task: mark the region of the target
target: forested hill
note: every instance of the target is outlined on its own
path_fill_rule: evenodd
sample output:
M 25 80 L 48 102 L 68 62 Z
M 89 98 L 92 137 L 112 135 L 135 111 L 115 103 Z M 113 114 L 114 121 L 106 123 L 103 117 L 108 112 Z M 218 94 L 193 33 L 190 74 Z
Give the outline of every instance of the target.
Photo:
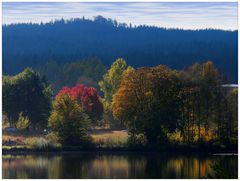
M 93 20 L 83 19 L 61 20 L 44 24 L 21 24 L 3 25 L 3 74 L 14 74 L 29 66 L 34 67 L 40 67 L 50 61 L 54 61 L 64 63 L 91 57 L 96 57 L 100 58 L 104 65 L 108 66 L 119 57 L 123 57 L 129 65 L 136 67 L 143 66 L 154 66 L 160 64 L 165 64 L 172 68 L 181 69 L 195 62 L 204 62 L 211 59 L 214 63 L 231 82 L 237 83 L 237 41 L 238 31 L 210 30 L 191 30 L 169 29 L 146 26 L 136 26 L 128 25 L 98 16 Z

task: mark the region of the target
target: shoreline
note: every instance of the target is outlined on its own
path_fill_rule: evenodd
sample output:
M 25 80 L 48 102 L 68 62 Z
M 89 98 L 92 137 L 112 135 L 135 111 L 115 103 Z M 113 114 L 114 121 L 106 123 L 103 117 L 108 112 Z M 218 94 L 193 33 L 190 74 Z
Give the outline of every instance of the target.
M 72 147 L 58 148 L 42 149 L 20 148 L 16 148 L 6 149 L 2 148 L 2 155 L 13 154 L 15 155 L 20 154 L 53 154 L 78 153 L 100 153 L 107 154 L 109 153 L 114 154 L 135 153 L 133 154 L 144 153 L 159 153 L 180 154 L 217 154 L 234 155 L 238 155 L 238 149 L 236 148 L 231 148 L 209 147 L 196 147 L 180 146 L 178 147 L 153 148 L 145 147 L 137 148 L 127 147 L 129 148 L 124 147 L 106 148 L 92 148 Z

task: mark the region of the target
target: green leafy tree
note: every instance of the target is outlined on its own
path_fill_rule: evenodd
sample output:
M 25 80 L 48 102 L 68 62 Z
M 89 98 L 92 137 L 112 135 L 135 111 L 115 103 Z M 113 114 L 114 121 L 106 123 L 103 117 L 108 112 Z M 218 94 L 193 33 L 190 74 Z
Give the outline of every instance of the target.
M 17 86 L 13 82 L 11 77 L 9 76 L 3 76 L 2 96 L 3 98 L 3 114 L 6 115 L 7 119 L 4 119 L 9 121 L 10 127 L 15 127 L 18 119 L 18 116 L 21 111 L 20 110 L 20 106 L 21 108 L 20 102 L 18 102 Z
M 3 78 L 3 112 L 8 118 L 10 122 L 11 126 L 15 127 L 17 122 L 19 113 L 23 112 L 23 115 L 28 117 L 30 121 L 32 127 L 36 128 L 43 127 L 47 125 L 47 119 L 49 115 L 51 106 L 51 96 L 52 94 L 51 89 L 45 77 L 40 76 L 38 73 L 29 68 L 27 68 L 22 72 L 12 77 L 8 76 Z
M 90 120 L 89 120 L 87 115 L 83 113 L 83 109 L 82 108 L 78 103 L 77 101 L 70 97 L 71 96 L 67 94 L 63 94 L 59 96 L 58 96 L 54 102 L 53 103 L 53 109 L 49 118 L 49 125 L 53 132 L 55 132 L 58 137 L 60 142 L 64 145 L 73 145 L 78 144 L 86 138 L 87 134 L 87 130 L 90 124 Z
M 112 97 L 113 95 L 118 89 L 120 85 L 123 73 L 127 68 L 127 65 L 125 60 L 121 58 L 119 58 L 113 63 L 111 67 L 103 77 L 103 81 L 102 79 L 99 83 L 100 89 L 104 94 L 104 106 L 106 110 L 111 110 Z

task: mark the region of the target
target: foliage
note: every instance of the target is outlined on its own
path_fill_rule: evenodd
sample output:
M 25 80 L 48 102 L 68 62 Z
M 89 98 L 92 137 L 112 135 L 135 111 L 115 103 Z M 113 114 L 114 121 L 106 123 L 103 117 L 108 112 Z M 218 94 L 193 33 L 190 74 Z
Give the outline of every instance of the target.
M 97 83 L 102 77 L 105 72 L 105 68 L 101 61 L 96 58 L 87 58 L 89 59 L 84 59 L 70 63 L 66 63 L 62 64 L 56 61 L 52 61 L 48 62 L 44 65 L 36 68 L 39 72 L 47 77 L 52 86 L 54 93 L 56 93 L 64 86 L 73 86 L 77 84 L 83 84 L 87 86 L 99 88 Z
M 130 132 L 134 134 L 138 134 L 143 133 L 146 137 L 149 142 L 164 142 L 166 138 L 166 131 L 173 131 L 177 126 L 179 102 L 178 97 L 178 79 L 177 72 L 168 68 L 168 67 L 162 65 L 152 68 L 141 68 L 134 70 L 129 70 L 123 77 L 120 87 L 116 93 L 113 97 L 113 114 L 116 119 L 123 121 L 128 128 Z
M 83 112 L 83 110 L 76 100 L 75 100 L 69 95 L 65 93 L 57 96 L 53 104 L 53 111 L 52 109 L 51 115 L 49 119 L 49 125 L 53 132 L 55 132 L 57 135 L 61 144 L 66 145 L 72 145 L 79 144 L 83 138 L 84 139 L 87 135 L 87 132 L 86 132 L 89 126 L 89 121 L 87 117 Z
M 22 111 L 19 115 L 19 116 L 16 126 L 17 129 L 24 129 L 22 130 L 27 129 L 28 129 L 30 124 L 30 122 L 28 118 L 29 117 L 24 117 Z
M 213 62 L 209 61 L 203 64 L 194 64 L 179 72 L 170 69 L 161 65 L 156 67 L 150 68 L 145 67 L 134 70 L 129 70 L 124 73 L 120 87 L 113 97 L 113 116 L 118 120 L 123 121 L 132 135 L 143 134 L 146 136 L 148 143 L 155 142 L 163 142 L 168 141 L 182 143 L 194 144 L 203 142 L 208 143 L 218 140 L 226 144 L 236 144 L 237 136 L 237 89 L 230 91 L 221 86 L 222 80 L 219 71 L 214 67 Z
M 88 87 L 84 85 L 79 85 L 79 84 L 71 88 L 67 87 L 63 87 L 56 96 L 56 100 L 64 94 L 68 94 L 72 98 L 78 102 L 81 107 L 82 107 L 84 112 L 94 121 L 96 122 L 96 121 L 101 119 L 103 111 L 103 107 L 100 96 L 98 94 L 96 89 L 92 87 Z
M 8 117 L 11 126 L 15 127 L 18 119 L 18 115 L 22 112 L 23 115 L 28 117 L 30 121 L 32 127 L 43 127 L 47 125 L 47 119 L 49 115 L 51 104 L 51 90 L 45 78 L 41 76 L 36 72 L 29 68 L 27 68 L 22 72 L 12 77 L 9 76 L 3 77 L 3 113 Z
M 104 104 L 105 110 L 111 110 L 112 97 L 115 92 L 116 92 L 120 85 L 123 73 L 127 68 L 127 66 L 126 61 L 121 58 L 119 58 L 113 63 L 111 67 L 103 77 L 103 81 L 102 79 L 99 83 L 100 89 L 104 94 Z
M 128 146 L 132 147 L 130 146 L 145 146 L 147 143 L 146 136 L 144 134 L 140 133 L 141 134 L 130 134 L 130 136 L 129 136 L 127 141 L 128 145 Z
M 214 67 L 213 62 L 209 61 L 203 64 L 194 64 L 191 66 L 180 72 L 181 88 L 179 95 L 181 100 L 181 108 L 180 130 L 183 137 L 183 141 L 188 143 L 188 144 L 196 142 L 196 136 L 200 140 L 209 141 L 216 137 L 212 128 L 209 128 L 215 124 L 215 119 L 221 119 L 217 113 L 220 109 L 221 106 L 218 103 L 222 95 L 221 92 L 221 78 L 218 70 Z

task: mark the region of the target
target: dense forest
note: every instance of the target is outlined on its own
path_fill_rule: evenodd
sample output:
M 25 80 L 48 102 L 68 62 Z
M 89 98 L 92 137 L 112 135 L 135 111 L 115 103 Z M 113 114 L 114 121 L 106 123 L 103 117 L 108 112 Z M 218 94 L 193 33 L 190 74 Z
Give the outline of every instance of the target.
M 161 64 L 167 65 L 171 68 L 179 70 L 196 62 L 202 63 L 211 59 L 227 80 L 233 83 L 237 83 L 237 66 L 238 48 L 237 41 L 238 31 L 227 31 L 210 29 L 202 30 L 192 30 L 170 29 L 141 25 L 143 26 L 134 26 L 97 16 L 94 20 L 85 19 L 84 17 L 80 19 L 63 20 L 59 20 L 47 23 L 35 24 L 30 23 L 28 24 L 23 23 L 19 24 L 3 25 L 3 73 L 6 75 L 13 75 L 22 71 L 27 67 L 31 67 L 40 71 L 47 70 L 53 74 L 62 68 L 54 70 L 53 66 L 70 67 L 73 62 L 95 57 L 99 58 L 105 67 L 109 67 L 116 58 L 121 57 L 127 60 L 128 64 L 133 67 L 149 66 L 149 67 Z M 47 75 L 51 82 L 58 82 L 51 75 Z M 95 83 L 100 79 L 96 76 L 90 77 Z M 56 92 L 64 83 L 56 84 Z M 99 73 L 103 74 L 104 70 L 99 68 Z M 77 82 L 74 78 L 74 83 L 70 83 L 70 87 Z M 86 77 L 83 72 L 82 76 Z

